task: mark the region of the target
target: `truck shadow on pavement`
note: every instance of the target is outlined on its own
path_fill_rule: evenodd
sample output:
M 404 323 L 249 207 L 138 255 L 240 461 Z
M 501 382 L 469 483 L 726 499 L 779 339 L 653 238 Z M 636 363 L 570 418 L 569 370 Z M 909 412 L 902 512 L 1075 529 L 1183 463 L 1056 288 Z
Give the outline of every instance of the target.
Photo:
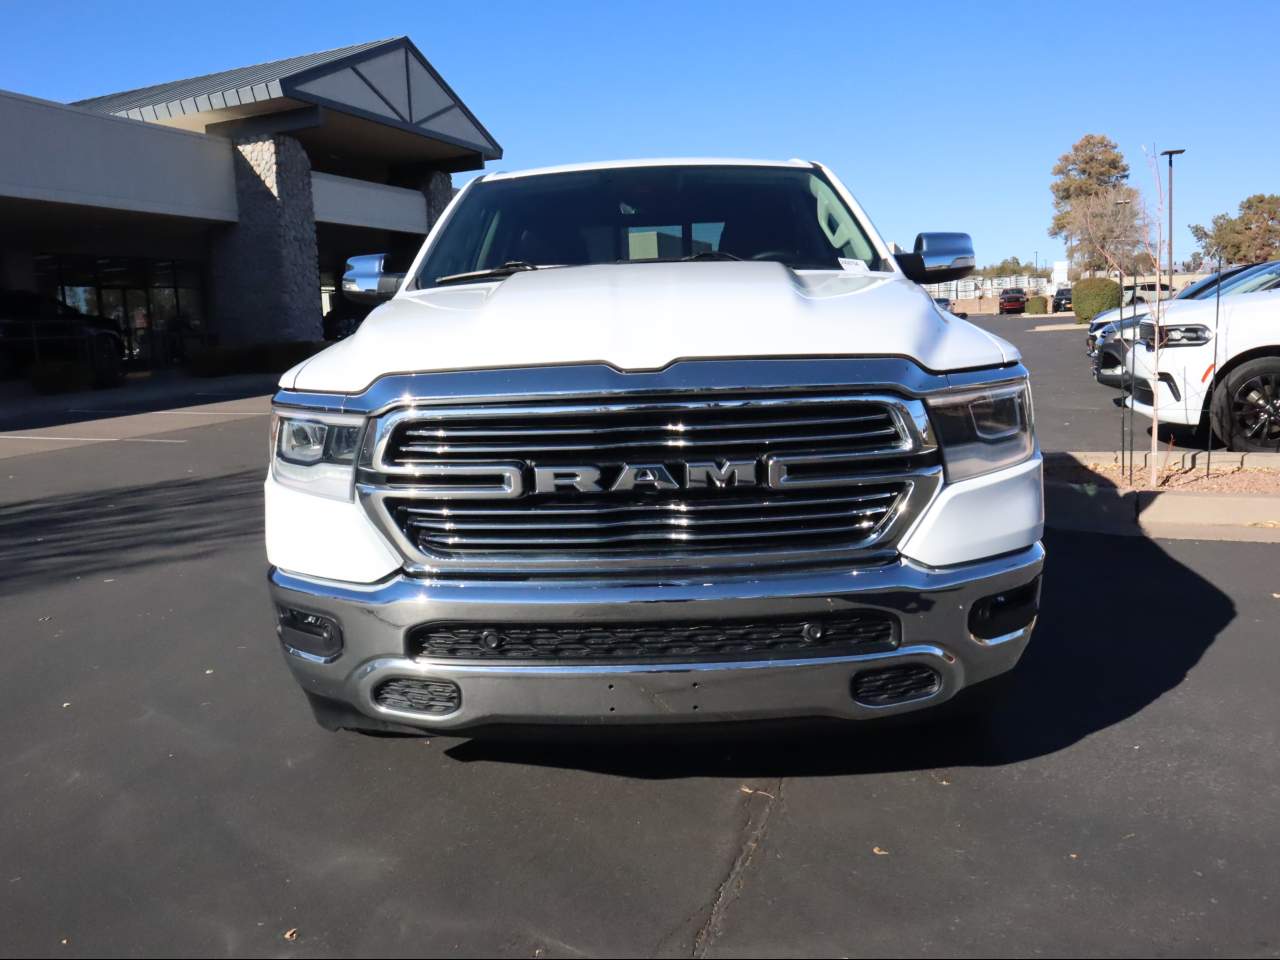
M 173 564 L 204 556 L 223 546 L 252 537 L 262 538 L 262 470 L 253 469 L 230 474 L 108 489 L 98 492 L 66 494 L 11 503 L 0 507 L 0 597 L 100 574 L 114 576 L 161 564 Z
M 629 736 L 621 743 L 609 736 L 590 740 L 469 740 L 447 749 L 448 756 L 461 761 L 492 761 L 572 768 L 635 778 L 819 776 L 1010 764 L 1054 753 L 1132 716 L 1180 684 L 1236 613 L 1233 601 L 1218 588 L 1168 555 L 1155 540 L 1050 530 L 1044 539 L 1048 553 L 1038 627 L 1018 669 L 1010 695 L 984 720 L 961 720 L 924 711 L 910 723 L 874 722 L 791 730 L 749 726 L 706 737 L 689 728 L 662 734 L 654 741 Z

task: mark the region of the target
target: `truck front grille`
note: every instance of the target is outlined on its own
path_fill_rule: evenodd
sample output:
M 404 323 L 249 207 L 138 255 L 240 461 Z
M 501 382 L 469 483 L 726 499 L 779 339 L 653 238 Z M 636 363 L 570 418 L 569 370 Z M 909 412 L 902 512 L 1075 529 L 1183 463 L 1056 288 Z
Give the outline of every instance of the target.
M 379 421 L 361 467 L 359 489 L 366 506 L 421 568 L 434 571 L 463 570 L 518 576 L 544 572 L 587 575 L 694 567 L 700 569 L 842 561 L 878 546 L 889 552 L 891 538 L 940 483 L 941 471 L 920 404 L 882 395 L 726 391 L 636 398 L 588 397 L 557 401 L 416 407 L 390 413 Z
M 573 661 L 581 662 L 624 661 L 629 662 L 734 659 L 799 658 L 892 651 L 898 644 L 898 624 L 893 615 L 873 609 L 825 616 L 747 621 L 600 624 L 556 623 L 527 625 L 458 623 L 427 624 L 410 633 L 409 654 L 425 660 Z

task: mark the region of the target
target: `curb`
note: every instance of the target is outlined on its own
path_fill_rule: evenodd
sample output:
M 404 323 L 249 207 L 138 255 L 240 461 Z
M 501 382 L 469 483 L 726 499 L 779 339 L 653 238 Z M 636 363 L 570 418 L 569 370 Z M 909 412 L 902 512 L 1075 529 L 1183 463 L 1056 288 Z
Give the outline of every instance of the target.
M 1205 466 L 1207 456 L 1213 462 L 1229 468 L 1268 469 L 1280 470 L 1280 453 L 1242 453 L 1216 449 L 1210 454 L 1204 450 L 1184 451 L 1162 451 L 1156 454 L 1157 463 L 1161 466 L 1176 466 L 1180 469 L 1191 469 L 1198 466 Z M 1070 460 L 1085 466 L 1092 464 L 1114 465 L 1122 463 L 1120 452 L 1110 451 L 1068 452 L 1056 451 L 1042 454 L 1046 461 L 1061 460 Z M 1134 456 L 1134 469 L 1147 469 L 1151 456 L 1149 451 L 1135 451 Z M 1127 465 L 1128 461 L 1127 453 L 1122 461 Z
M 1174 539 L 1196 539 L 1280 543 L 1280 497 L 1239 494 L 1189 493 L 1152 491 L 1124 491 L 1101 484 L 1046 481 L 1046 524 L 1052 528 L 1116 535 Z M 1215 452 L 1214 459 L 1223 458 L 1223 463 L 1232 467 L 1280 468 L 1280 454 L 1247 454 Z M 1070 459 L 1082 465 L 1119 463 L 1119 454 L 1110 452 L 1050 453 L 1045 459 Z M 1181 462 L 1184 469 L 1202 463 L 1205 451 L 1192 451 L 1171 455 L 1168 462 Z M 1145 469 L 1147 454 L 1141 461 Z M 1135 470 L 1140 468 L 1135 455 Z

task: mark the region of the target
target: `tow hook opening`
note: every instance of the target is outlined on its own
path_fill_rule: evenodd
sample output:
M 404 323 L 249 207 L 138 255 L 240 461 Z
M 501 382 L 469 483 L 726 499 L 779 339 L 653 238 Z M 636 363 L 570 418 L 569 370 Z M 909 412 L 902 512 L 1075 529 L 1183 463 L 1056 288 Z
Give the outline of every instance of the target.
M 977 640 L 992 640 L 1015 633 L 1029 626 L 1037 617 L 1042 579 L 1038 577 L 1020 587 L 984 597 L 972 605 L 969 617 L 969 632 Z
M 458 685 L 451 680 L 440 678 L 410 677 L 398 677 L 381 682 L 375 691 L 373 699 L 376 704 L 385 709 L 436 716 L 445 716 L 456 712 L 461 708 L 462 694 Z
M 864 706 L 883 707 L 928 698 L 938 693 L 942 686 L 942 678 L 939 672 L 927 664 L 911 663 L 859 671 L 852 677 L 851 690 L 853 699 Z

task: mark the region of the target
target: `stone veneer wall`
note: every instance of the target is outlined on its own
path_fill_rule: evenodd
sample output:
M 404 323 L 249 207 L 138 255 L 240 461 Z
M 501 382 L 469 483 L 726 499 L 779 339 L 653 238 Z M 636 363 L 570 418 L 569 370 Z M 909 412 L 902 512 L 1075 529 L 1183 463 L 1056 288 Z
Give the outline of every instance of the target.
M 428 229 L 434 225 L 454 195 L 450 173 L 436 171 L 427 175 L 420 188 L 426 199 Z
M 300 144 L 290 137 L 277 135 L 236 141 L 234 162 L 239 215 L 238 223 L 220 230 L 213 239 L 210 260 L 213 331 L 220 344 L 286 340 L 321 340 L 322 333 L 318 261 L 309 158 Z

